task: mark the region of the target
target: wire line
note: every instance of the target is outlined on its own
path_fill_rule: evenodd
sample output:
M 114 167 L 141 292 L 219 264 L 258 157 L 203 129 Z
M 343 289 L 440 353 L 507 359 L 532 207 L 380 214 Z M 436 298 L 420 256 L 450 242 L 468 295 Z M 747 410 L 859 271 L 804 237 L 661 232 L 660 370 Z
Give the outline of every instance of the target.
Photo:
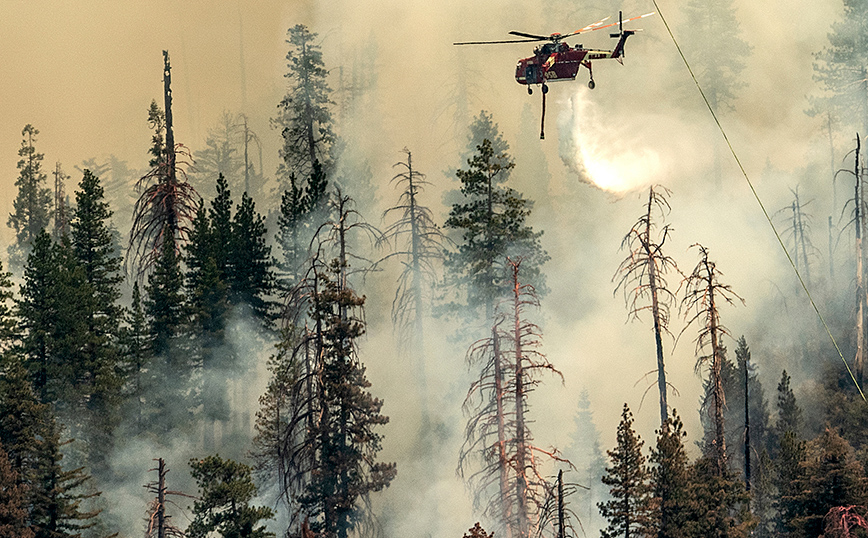
M 805 292 L 811 304 L 840 358 L 844 364 L 849 375 L 863 400 L 868 401 L 864 393 L 845 358 L 824 317 L 817 306 L 809 290 L 785 245 L 779 233 L 731 143 L 725 131 L 675 37 L 656 0 L 652 1 L 691 77 L 714 120 L 743 176 L 762 211 L 786 257 L 794 271 L 802 288 Z

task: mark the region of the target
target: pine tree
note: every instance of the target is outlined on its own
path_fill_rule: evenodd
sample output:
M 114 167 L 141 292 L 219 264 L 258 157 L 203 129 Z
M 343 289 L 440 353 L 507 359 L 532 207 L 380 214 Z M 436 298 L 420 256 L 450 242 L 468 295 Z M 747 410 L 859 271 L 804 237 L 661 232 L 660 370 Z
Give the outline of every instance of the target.
M 272 378 L 257 415 L 257 436 L 254 442 L 258 473 L 268 480 L 276 482 L 292 516 L 290 532 L 298 532 L 305 520 L 313 531 L 331 538 L 345 538 L 350 531 L 370 522 L 365 500 L 369 494 L 387 487 L 396 474 L 395 465 L 376 462 L 382 439 L 376 428 L 388 422 L 388 418 L 380 414 L 382 402 L 369 394 L 364 368 L 358 357 L 356 340 L 364 334 L 363 298 L 356 295 L 350 284 L 352 254 L 349 235 L 355 230 L 371 230 L 370 226 L 354 220 L 355 212 L 350 209 L 351 200 L 338 192 L 332 202 L 334 217 L 323 225 L 302 294 L 291 297 L 295 304 L 289 305 L 279 352 L 271 361 Z M 308 307 L 309 316 L 299 318 L 291 315 Z M 334 256 L 327 265 L 321 260 L 332 252 Z
M 719 280 L 720 272 L 714 263 L 708 259 L 708 250 L 701 245 L 696 245 L 700 252 L 700 261 L 686 280 L 686 290 L 681 306 L 690 316 L 684 330 L 698 319 L 702 322 L 696 342 L 697 354 L 708 348 L 708 354 L 700 356 L 697 361 L 697 370 L 704 364 L 708 364 L 713 406 L 709 407 L 712 413 L 715 434 L 712 448 L 719 475 L 724 477 L 727 467 L 727 458 L 724 416 L 725 397 L 722 373 L 725 360 L 725 349 L 722 343 L 722 337 L 730 334 L 720 320 L 718 306 L 723 303 L 734 304 L 734 298 L 743 301 L 728 285 L 721 284 Z
M 648 200 L 644 212 L 622 241 L 621 248 L 630 250 L 628 256 L 621 264 L 615 278 L 620 275 L 617 288 L 623 291 L 628 308 L 630 318 L 637 319 L 641 311 L 650 311 L 655 334 L 657 373 L 661 427 L 665 426 L 668 415 L 667 390 L 662 337 L 663 333 L 669 333 L 670 308 L 675 299 L 674 294 L 668 289 L 665 276 L 668 271 L 679 271 L 673 259 L 663 254 L 662 249 L 671 229 L 666 224 L 659 232 L 659 239 L 651 234 L 657 227 L 653 214 L 659 212 L 662 219 L 670 209 L 667 197 L 670 193 L 665 187 L 658 186 L 656 192 L 653 186 L 649 189 Z
M 151 398 L 153 403 L 150 407 L 153 414 L 152 422 L 154 430 L 164 432 L 188 420 L 188 382 L 194 366 L 193 358 L 185 347 L 185 331 L 188 326 L 188 311 L 183 292 L 183 277 L 173 237 L 166 226 L 160 257 L 156 260 L 146 286 L 145 312 L 149 321 L 149 335 L 151 351 L 154 356 L 152 363 L 154 382 Z
M 10 268 L 18 271 L 24 264 L 31 249 L 31 245 L 41 230 L 49 228 L 50 222 L 50 212 L 52 196 L 51 190 L 46 187 L 47 177 L 42 168 L 43 154 L 37 153 L 34 145 L 39 131 L 28 123 L 22 131 L 23 141 L 18 153 L 21 158 L 17 164 L 19 175 L 15 184 L 18 189 L 18 193 L 13 203 L 14 212 L 10 214 L 7 224 L 15 232 L 16 242 L 8 247 Z
M 341 284 L 341 267 L 334 262 L 330 276 L 325 282 L 323 291 L 314 299 L 313 319 L 322 324 L 322 375 L 320 411 L 322 417 L 314 432 L 318 440 L 319 461 L 308 485 L 299 500 L 302 510 L 315 519 L 310 528 L 328 537 L 345 538 L 356 525 L 362 509 L 358 503 L 369 494 L 387 487 L 396 474 L 395 464 L 377 463 L 374 459 L 381 447 L 381 437 L 374 428 L 388 423 L 388 417 L 380 414 L 383 401 L 372 396 L 365 390 L 371 386 L 365 376 L 365 369 L 356 356 L 354 346 L 355 341 L 364 334 L 364 323 L 360 312 L 365 300 Z
M 316 42 L 317 34 L 310 32 L 306 26 L 300 24 L 289 29 L 287 43 L 291 47 L 286 57 L 289 71 L 285 76 L 290 82 L 289 91 L 279 104 L 279 116 L 271 121 L 282 130 L 283 144 L 280 154 L 282 161 L 278 171 L 284 185 L 288 182 L 290 177 L 305 178 L 312 176 L 314 163 L 319 163 L 328 176 L 332 170 L 331 150 L 336 138 L 332 131 L 331 102 L 331 91 L 326 80 L 328 72 L 323 64 L 321 48 Z
M 26 501 L 27 486 L 19 481 L 17 472 L 12 467 L 5 451 L 0 444 L 0 538 L 34 538 L 34 533 L 28 524 L 27 499 Z
M 200 460 L 192 459 L 190 463 L 192 477 L 196 480 L 199 490 L 199 494 L 193 508 L 194 518 L 186 530 L 186 535 L 192 538 L 204 538 L 214 532 L 225 538 L 267 538 L 276 536 L 261 526 L 256 526 L 261 520 L 273 518 L 275 513 L 270 508 L 250 506 L 250 503 L 257 494 L 257 489 L 253 482 L 250 467 L 215 455 Z
M 652 491 L 649 482 L 649 475 L 642 452 L 643 442 L 633 429 L 633 416 L 625 403 L 622 413 L 622 418 L 617 431 L 617 445 L 613 450 L 607 451 L 611 463 L 602 479 L 603 484 L 610 486 L 611 499 L 598 505 L 603 518 L 609 521 L 607 528 L 601 531 L 601 537 L 608 538 L 642 536 L 650 532 L 652 527 L 651 502 Z
M 269 299 L 275 287 L 275 279 L 272 269 L 274 262 L 271 256 L 271 247 L 267 244 L 264 218 L 256 212 L 253 200 L 244 192 L 231 222 L 230 237 L 231 250 L 228 257 L 230 294 L 230 301 L 235 304 L 248 306 L 259 320 L 266 324 L 273 317 L 271 311 L 272 305 Z
M 815 53 L 814 74 L 815 80 L 820 83 L 826 95 L 813 99 L 813 107 L 810 112 L 814 114 L 830 112 L 838 119 L 849 123 L 862 132 L 868 132 L 868 66 L 868 53 L 864 45 L 864 37 L 868 31 L 868 17 L 864 0 L 845 0 L 843 13 L 840 20 L 832 25 L 832 32 L 828 33 L 829 45 L 823 51 Z
M 782 436 L 777 447 L 777 456 L 774 462 L 774 485 L 777 490 L 777 498 L 774 504 L 774 508 L 777 513 L 773 523 L 773 527 L 777 533 L 785 533 L 793 531 L 796 526 L 793 521 L 802 513 L 800 498 L 799 484 L 804 482 L 804 468 L 803 464 L 806 457 L 806 446 L 792 430 L 788 430 Z
M 120 420 L 118 413 L 123 383 L 119 368 L 120 362 L 118 343 L 122 313 L 117 301 L 120 297 L 119 285 L 123 278 L 120 273 L 121 259 L 115 253 L 109 221 L 112 213 L 104 199 L 103 189 L 97 177 L 85 170 L 76 195 L 76 205 L 71 224 L 72 251 L 84 274 L 84 282 L 88 293 L 87 300 L 77 312 L 86 324 L 87 341 L 83 343 L 79 359 L 84 375 L 78 382 L 81 386 L 79 390 L 87 403 L 86 438 L 90 446 L 89 453 L 92 469 L 99 472 L 105 464 L 104 459 L 112 447 L 112 432 Z
M 691 515 L 689 508 L 692 483 L 689 468 L 689 464 L 683 442 L 686 435 L 681 421 L 673 409 L 672 416 L 668 417 L 667 422 L 657 432 L 657 444 L 650 457 L 651 468 L 650 481 L 653 489 L 654 525 L 656 538 L 683 538 L 687 536 L 685 526 Z
M 744 488 L 744 484 L 736 478 L 726 469 L 721 474 L 717 458 L 701 457 L 691 465 L 688 472 L 692 477 L 692 486 L 689 493 L 690 511 L 684 522 L 685 535 L 697 538 L 748 538 L 756 523 L 750 512 L 749 504 L 750 498 Z
M 787 525 L 799 536 L 819 536 L 823 531 L 823 519 L 831 508 L 841 506 L 864 505 L 868 498 L 866 491 L 868 484 L 863 466 L 856 460 L 853 449 L 842 437 L 832 430 L 827 429 L 819 437 L 808 443 L 802 475 L 795 480 L 794 501 L 799 510 Z
M 506 153 L 495 153 L 494 143 L 486 138 L 478 147 L 476 155 L 468 161 L 468 170 L 458 170 L 457 175 L 462 184 L 463 201 L 453 205 L 445 226 L 461 234 L 461 240 L 456 251 L 447 253 L 446 266 L 451 284 L 460 288 L 467 297 L 462 301 L 485 320 L 492 320 L 496 301 L 508 291 L 507 258 L 525 259 L 524 279 L 541 293 L 545 292 L 544 280 L 540 268 L 549 258 L 539 243 L 542 232 L 535 232 L 525 223 L 533 204 L 503 184 L 514 164 Z
M 781 378 L 777 388 L 777 398 L 776 402 L 777 412 L 777 420 L 773 431 L 774 437 L 778 440 L 782 439 L 786 432 L 792 432 L 797 438 L 801 438 L 803 425 L 802 412 L 798 405 L 794 394 L 790 385 L 791 379 L 784 369 Z
M 574 416 L 575 429 L 570 438 L 570 443 L 563 451 L 564 457 L 572 463 L 578 470 L 578 476 L 577 481 L 589 489 L 580 489 L 576 492 L 577 500 L 574 504 L 580 506 L 576 509 L 585 528 L 593 530 L 602 527 L 598 511 L 596 507 L 597 503 L 607 499 L 607 494 L 601 484 L 601 479 L 605 472 L 606 460 L 600 444 L 600 433 L 593 419 L 593 414 L 591 410 L 588 390 L 583 387 L 579 397 L 578 408 Z
M 75 409 L 86 392 L 82 384 L 89 374 L 88 367 L 81 359 L 81 344 L 88 340 L 86 319 L 80 315 L 93 298 L 84 279 L 84 272 L 72 252 L 72 248 L 67 239 L 58 244 L 53 243 L 48 233 L 44 229 L 36 238 L 25 268 L 25 276 L 16 310 L 22 342 L 21 352 L 25 366 L 30 373 L 34 387 L 42 402 L 57 404 L 61 412 L 68 412 L 80 418 Z

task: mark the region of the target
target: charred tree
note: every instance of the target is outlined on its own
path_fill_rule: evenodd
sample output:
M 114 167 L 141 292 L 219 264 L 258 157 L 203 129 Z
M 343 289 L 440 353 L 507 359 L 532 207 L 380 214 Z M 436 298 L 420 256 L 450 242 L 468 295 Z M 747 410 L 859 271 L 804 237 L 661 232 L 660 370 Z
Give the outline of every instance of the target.
M 166 513 L 166 506 L 169 501 L 166 497 L 171 495 L 178 496 L 190 497 L 179 492 L 167 490 L 166 477 L 168 470 L 163 459 L 159 457 L 156 468 L 149 469 L 149 472 L 157 472 L 157 480 L 144 485 L 147 491 L 155 495 L 148 507 L 148 522 L 145 533 L 146 538 L 182 538 L 186 535 L 169 521 L 171 516 Z
M 708 366 L 713 400 L 712 412 L 715 434 L 713 442 L 713 458 L 715 462 L 717 475 L 724 476 L 727 471 L 727 463 L 724 416 L 725 397 L 721 372 L 725 349 L 721 341 L 724 336 L 732 336 L 720 320 L 718 308 L 721 303 L 734 304 L 735 299 L 745 302 L 727 285 L 720 283 L 719 278 L 721 274 L 714 262 L 708 259 L 708 249 L 696 243 L 700 253 L 700 260 L 691 274 L 686 277 L 684 282 L 686 291 L 681 303 L 681 308 L 686 313 L 687 323 L 684 330 L 695 322 L 701 322 L 701 326 L 696 341 L 697 354 L 701 354 L 696 363 L 697 372 L 703 366 Z
M 300 532 L 306 522 L 312 531 L 326 537 L 343 538 L 361 525 L 373 525 L 368 504 L 368 495 L 387 487 L 396 474 L 395 464 L 375 462 L 382 442 L 376 427 L 389 422 L 380 412 L 383 403 L 366 391 L 370 384 L 365 377 L 365 369 L 358 356 L 356 340 L 365 333 L 364 298 L 357 295 L 348 280 L 352 274 L 351 262 L 362 258 L 353 254 L 350 241 L 356 231 L 376 232 L 351 209 L 352 199 L 338 193 L 330 203 L 334 213 L 319 229 L 306 277 L 292 292 L 285 311 L 284 337 L 271 364 L 272 379 L 267 392 L 261 399 L 261 409 L 257 416 L 255 455 L 260 476 L 277 482 L 283 499 L 290 509 L 290 532 Z
M 383 219 L 396 214 L 395 221 L 384 230 L 384 238 L 395 243 L 395 250 L 383 259 L 397 258 L 404 267 L 399 277 L 391 311 L 393 324 L 399 332 L 401 343 L 416 360 L 414 367 L 422 402 L 422 428 L 427 430 L 428 418 L 427 389 L 427 376 L 425 370 L 424 324 L 426 297 L 433 284 L 437 281 L 438 266 L 443 260 L 443 253 L 446 240 L 433 218 L 431 209 L 419 203 L 419 196 L 426 185 L 430 185 L 424 174 L 413 168 L 412 153 L 405 148 L 406 160 L 395 164 L 401 171 L 392 178 L 392 182 L 401 190 L 397 204 L 384 212 Z
M 865 231 L 866 209 L 864 193 L 864 169 L 862 165 L 861 148 L 861 139 L 857 132 L 856 137 L 856 147 L 854 151 L 854 170 L 842 169 L 837 172 L 851 174 L 854 178 L 854 197 L 844 205 L 853 204 L 853 218 L 850 222 L 855 230 L 855 266 L 856 270 L 855 281 L 856 309 L 855 332 L 855 349 L 854 367 L 857 384 L 861 386 L 864 378 L 865 362 L 865 333 L 866 299 L 863 238 Z
M 620 277 L 616 288 L 623 291 L 631 319 L 638 319 L 640 312 L 650 311 L 654 325 L 657 365 L 657 381 L 659 397 L 661 428 L 666 426 L 668 417 L 667 386 L 662 337 L 663 332 L 669 333 L 670 308 L 676 297 L 669 290 L 664 276 L 671 271 L 679 272 L 673 259 L 663 254 L 662 250 L 671 230 L 670 225 L 665 225 L 657 232 L 654 217 L 658 212 L 662 220 L 670 209 L 668 199 L 669 191 L 659 185 L 656 190 L 651 186 L 644 212 L 622 241 L 621 248 L 629 250 L 629 255 L 621 264 L 614 278 Z
M 131 263 L 137 276 L 141 278 L 150 270 L 160 255 L 161 246 L 166 239 L 164 234 L 170 234 L 176 242 L 184 239 L 190 233 L 190 224 L 195 217 L 199 205 L 200 197 L 188 182 L 185 169 L 191 159 L 190 153 L 182 144 L 175 144 L 172 115 L 171 69 L 168 52 L 163 50 L 164 62 L 164 110 L 160 110 L 155 101 L 151 105 L 149 112 L 149 122 L 155 133 L 152 139 L 150 170 L 137 183 L 140 195 L 133 209 L 133 219 L 128 248 L 127 263 Z
M 512 286 L 511 295 L 498 314 L 490 337 L 476 342 L 467 353 L 469 363 L 484 362 L 480 377 L 472 383 L 465 401 L 465 408 L 470 417 L 465 432 L 465 440 L 459 456 L 459 473 L 467 478 L 475 492 L 475 498 L 490 516 L 501 518 L 504 523 L 506 535 L 513 538 L 526 538 L 538 532 L 542 523 L 546 499 L 553 486 L 542 474 L 538 456 L 564 462 L 555 449 L 545 450 L 535 445 L 528 424 L 528 396 L 540 382 L 538 374 L 542 369 L 561 375 L 537 348 L 541 343 L 539 328 L 524 317 L 526 308 L 540 305 L 532 285 L 522 283 L 520 276 L 521 260 L 508 260 Z

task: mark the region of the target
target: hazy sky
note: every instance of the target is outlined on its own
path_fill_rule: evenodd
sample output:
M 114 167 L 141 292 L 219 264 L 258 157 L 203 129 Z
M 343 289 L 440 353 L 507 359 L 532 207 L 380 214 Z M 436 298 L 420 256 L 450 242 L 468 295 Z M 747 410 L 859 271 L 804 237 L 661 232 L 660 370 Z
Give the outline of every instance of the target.
M 113 155 L 143 169 L 150 140 L 146 111 L 152 98 L 162 104 L 162 49 L 168 49 L 172 59 L 176 140 L 196 150 L 224 110 L 248 112 L 265 146 L 266 176 L 276 169 L 279 135 L 268 122 L 285 90 L 286 29 L 301 22 L 319 34 L 335 88 L 340 66 L 348 68 L 369 50 L 377 82 L 368 107 L 348 134 L 368 159 L 381 202 L 395 196 L 387 186 L 403 146 L 413 149 L 416 164 L 435 183 L 429 204 L 442 215 L 439 192 L 456 186 L 443 172 L 458 165 L 457 151 L 465 145 L 466 133 L 452 131 L 448 94 L 460 76 L 471 86 L 470 111 L 491 110 L 516 154 L 535 144 L 540 93 L 530 96 L 513 79 L 515 61 L 531 54 L 530 45 L 452 48 L 452 41 L 505 39 L 510 29 L 534 33 L 569 32 L 611 13 L 601 5 L 501 0 L 432 2 L 419 0 L 255 1 L 3 0 L 0 22 L 0 50 L 3 56 L 0 84 L 0 214 L 11 211 L 21 129 L 29 122 L 41 131 L 37 145 L 50 171 L 58 160 L 78 183 L 73 166 L 88 158 Z M 553 84 L 548 103 L 547 138 L 538 148 L 548 157 L 549 185 L 540 185 L 536 170 L 516 169 L 513 186 L 523 192 L 543 193 L 547 213 L 535 216 L 534 225 L 546 230 L 544 245 L 553 257 L 548 269 L 552 293 L 543 302 L 548 358 L 565 372 L 566 386 L 538 392 L 541 409 L 565 409 L 564 413 L 543 413 L 538 422 L 555 444 L 567 438 L 580 387 L 588 387 L 606 447 L 613 442 L 616 419 L 624 400 L 637 410 L 639 431 L 651 438 L 657 414 L 656 397 L 650 394 L 639 409 L 646 383 L 639 378 L 655 366 L 650 322 L 625 324 L 626 313 L 620 297 L 613 298 L 611 278 L 622 258 L 617 246 L 640 212 L 641 194 L 647 184 L 661 183 L 673 190 L 671 220 L 675 229 L 670 253 L 689 272 L 697 256 L 686 248 L 696 241 L 708 245 L 722 272 L 748 304 L 721 313 L 733 333 L 761 341 L 776 288 L 792 289 L 793 278 L 757 205 L 730 158 L 658 15 L 641 21 L 642 32 L 629 39 L 624 66 L 605 61 L 595 65 L 596 90 L 587 91 L 585 70 L 575 83 Z M 721 116 L 732 142 L 772 213 L 790 203 L 790 189 L 798 185 L 813 201 L 816 247 L 825 252 L 825 222 L 830 210 L 829 145 L 822 121 L 806 116 L 807 96 L 819 93 L 812 76 L 812 54 L 824 48 L 831 23 L 841 17 L 840 1 L 769 0 L 764 2 L 736 1 L 742 38 L 752 46 L 735 112 Z M 682 410 L 691 439 L 698 438 L 696 410 L 701 381 L 693 372 L 693 333 L 687 333 L 670 359 L 671 379 L 681 393 L 669 402 Z M 568 140 L 577 140 L 589 169 L 641 188 L 617 197 L 580 182 L 560 160 Z M 408 395 L 387 383 L 392 364 L 380 355 L 366 359 L 374 386 L 385 385 L 386 413 L 409 419 L 400 403 Z M 686 32 L 679 2 L 659 1 L 677 36 Z M 716 150 L 723 158 L 724 186 L 716 188 L 709 174 Z M 654 11 L 651 1 L 625 0 L 625 16 Z M 835 130 L 836 162 L 849 147 L 852 132 Z M 581 40 L 586 46 L 610 47 L 610 38 L 592 33 Z M 431 371 L 446 372 L 462 368 L 460 352 Z M 764 381 L 779 377 L 781 363 L 763 369 Z M 820 169 L 821 174 L 804 179 L 803 169 Z M 530 105 L 529 126 L 520 121 L 526 105 Z M 807 306 L 797 297 L 790 307 L 802 311 Z M 451 380 L 453 394 L 467 389 Z M 12 235 L 4 226 L 0 237 L 8 242 Z M 372 325 L 387 327 L 383 317 Z

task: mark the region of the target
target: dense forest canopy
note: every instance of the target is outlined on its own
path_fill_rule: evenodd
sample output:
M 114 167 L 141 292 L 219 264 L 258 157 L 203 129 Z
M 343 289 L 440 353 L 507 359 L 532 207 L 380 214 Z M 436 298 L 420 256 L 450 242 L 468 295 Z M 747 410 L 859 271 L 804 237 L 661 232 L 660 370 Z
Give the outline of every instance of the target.
M 641 20 L 642 31 L 628 41 L 624 62 L 595 62 L 593 92 L 583 69 L 575 82 L 550 83 L 548 140 L 538 140 L 540 91 L 530 96 L 513 78 L 515 60 L 532 54 L 530 45 L 452 48 L 454 41 L 505 39 L 508 32 L 565 33 L 608 16 L 651 12 L 648 2 L 547 5 L 498 0 L 425 6 L 379 0 L 293 3 L 193 2 L 186 6 L 71 5 L 50 0 L 43 9 L 4 5 L 0 36 L 9 83 L 0 87 L 0 181 L 6 225 L 0 233 L 0 536 L 272 536 L 340 538 L 411 534 L 519 538 L 568 536 L 826 536 L 865 523 L 868 405 L 857 387 L 866 377 L 865 146 L 867 3 L 855 0 L 797 8 L 788 0 L 757 4 L 739 0 L 660 5 L 779 233 L 786 255 L 728 151 L 658 15 Z M 600 31 L 569 42 L 605 49 L 614 43 Z M 811 293 L 827 331 L 798 282 L 794 267 Z

